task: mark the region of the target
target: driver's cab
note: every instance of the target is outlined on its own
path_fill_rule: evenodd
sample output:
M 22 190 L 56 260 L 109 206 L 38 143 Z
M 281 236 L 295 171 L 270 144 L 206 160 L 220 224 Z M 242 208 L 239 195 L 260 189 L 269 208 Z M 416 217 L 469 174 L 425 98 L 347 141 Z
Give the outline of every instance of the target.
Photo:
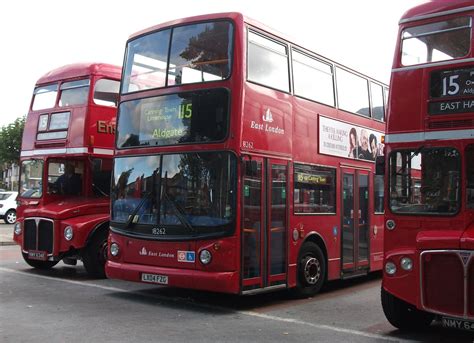
M 50 159 L 48 160 L 47 175 L 47 194 L 54 195 L 80 196 L 84 196 L 84 162 L 80 160 Z
M 20 197 L 26 199 L 43 199 L 44 203 L 62 197 L 108 197 L 110 193 L 110 181 L 112 162 L 109 158 L 88 158 L 81 157 L 75 158 L 53 157 L 46 157 L 42 159 L 30 159 L 22 161 L 20 188 Z

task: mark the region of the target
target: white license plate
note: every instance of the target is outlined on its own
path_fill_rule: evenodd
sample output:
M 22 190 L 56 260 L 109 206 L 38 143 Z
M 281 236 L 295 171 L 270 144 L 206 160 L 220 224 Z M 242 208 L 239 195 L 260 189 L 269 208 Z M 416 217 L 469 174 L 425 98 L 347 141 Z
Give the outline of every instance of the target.
M 28 258 L 31 259 L 35 260 L 46 261 L 47 259 L 47 253 L 44 251 L 28 251 Z
M 472 331 L 474 332 L 474 321 L 469 321 L 447 317 L 442 317 L 442 323 L 443 327 L 450 328 L 465 330 Z
M 142 273 L 141 276 L 141 281 L 143 282 L 154 283 L 158 284 L 167 285 L 168 283 L 168 276 L 162 275 L 152 274 Z

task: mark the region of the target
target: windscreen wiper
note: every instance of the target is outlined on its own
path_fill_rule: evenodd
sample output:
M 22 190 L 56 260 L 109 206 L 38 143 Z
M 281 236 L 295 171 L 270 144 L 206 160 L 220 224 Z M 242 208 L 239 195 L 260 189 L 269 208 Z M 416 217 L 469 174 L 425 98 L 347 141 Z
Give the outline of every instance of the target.
M 125 224 L 124 230 L 125 229 L 126 230 L 130 228 L 132 224 L 135 224 L 138 220 L 139 219 L 134 217 L 136 217 L 138 212 L 149 199 L 150 199 L 154 192 L 152 191 L 148 191 L 150 192 L 145 193 L 144 197 L 142 198 L 140 202 L 137 206 L 132 212 L 129 216 Z
M 176 215 L 181 223 L 190 231 L 193 233 L 196 233 L 196 230 L 189 221 L 186 217 L 183 209 L 181 208 L 172 200 L 170 198 L 166 191 L 162 192 L 164 199 L 169 202 L 172 206 Z

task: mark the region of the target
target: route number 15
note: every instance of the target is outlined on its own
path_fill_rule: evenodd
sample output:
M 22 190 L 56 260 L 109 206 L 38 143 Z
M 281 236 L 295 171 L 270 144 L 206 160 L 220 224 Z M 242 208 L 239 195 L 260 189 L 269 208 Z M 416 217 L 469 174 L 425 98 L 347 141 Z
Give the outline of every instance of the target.
M 444 96 L 451 95 L 455 95 L 459 93 L 460 87 L 457 81 L 459 77 L 459 75 L 451 75 L 451 76 L 443 78 L 443 90 L 442 95 Z

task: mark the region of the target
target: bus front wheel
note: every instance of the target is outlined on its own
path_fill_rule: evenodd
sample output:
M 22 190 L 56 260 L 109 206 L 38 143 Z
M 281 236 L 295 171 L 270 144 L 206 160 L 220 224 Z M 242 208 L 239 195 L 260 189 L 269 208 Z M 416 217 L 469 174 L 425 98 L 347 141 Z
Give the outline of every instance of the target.
M 25 262 L 32 267 L 36 269 L 45 270 L 46 270 L 50 269 L 56 265 L 59 261 L 45 261 L 35 260 L 28 258 L 28 254 L 22 252 L 22 255 Z
M 84 250 L 82 258 L 84 266 L 86 270 L 89 275 L 95 278 L 105 278 L 105 264 L 107 260 L 107 246 L 108 230 L 98 230 L 92 238 L 88 245 Z
M 381 291 L 381 300 L 384 313 L 388 321 L 395 327 L 401 330 L 411 331 L 418 330 L 423 330 L 429 326 L 434 318 L 434 315 L 417 309 L 413 306 L 385 291 L 382 286 Z
M 297 286 L 295 290 L 295 295 L 299 297 L 305 297 L 312 296 L 319 292 L 326 278 L 326 264 L 323 252 L 317 244 L 313 242 L 305 242 L 301 247 L 298 259 L 298 265 Z

